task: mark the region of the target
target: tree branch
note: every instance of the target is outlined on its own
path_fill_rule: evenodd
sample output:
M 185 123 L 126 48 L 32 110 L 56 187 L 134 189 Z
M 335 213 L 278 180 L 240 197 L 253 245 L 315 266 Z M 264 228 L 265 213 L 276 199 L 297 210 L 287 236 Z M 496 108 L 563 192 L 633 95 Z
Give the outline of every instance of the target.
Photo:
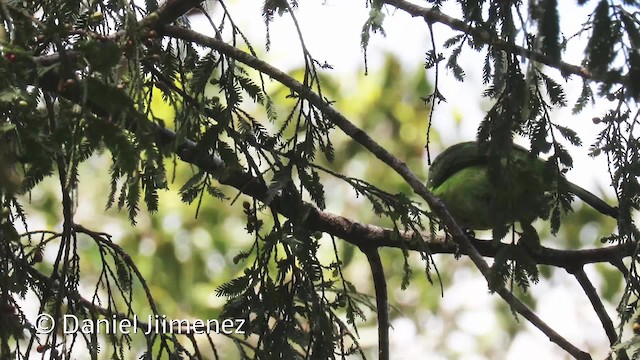
M 206 0 L 166 0 L 158 9 L 157 11 L 147 16 L 137 24 L 141 27 L 154 27 L 169 24 L 185 14 L 190 10 L 199 5 Z M 121 35 L 121 32 L 117 33 Z
M 568 272 L 574 275 L 576 279 L 583 289 L 590 301 L 596 313 L 602 324 L 609 341 L 612 346 L 616 343 L 618 339 L 615 328 L 611 319 L 608 315 L 600 298 L 595 288 L 587 276 L 583 267 L 579 267 L 573 270 L 567 269 Z
M 389 335 L 389 330 L 390 326 L 388 300 L 387 285 L 381 258 L 376 247 L 365 247 L 359 247 L 366 256 L 369 263 L 375 288 L 377 314 L 378 320 L 378 360 L 390 360 Z
M 508 52 L 513 53 L 556 69 L 560 70 L 563 75 L 571 74 L 579 76 L 585 79 L 593 80 L 597 80 L 591 72 L 583 67 L 556 60 L 551 57 L 541 53 L 501 40 L 499 36 L 487 30 L 471 26 L 464 22 L 456 18 L 451 17 L 434 8 L 426 8 L 409 2 L 404 0 L 384 0 L 384 3 L 403 10 L 414 17 L 423 17 L 428 24 L 441 23 L 455 30 L 461 31 L 472 36 L 474 40 Z
M 423 244 L 416 240 L 413 232 L 400 232 L 400 237 L 391 229 L 360 223 L 342 216 L 323 211 L 308 203 L 302 204 L 310 212 L 305 225 L 315 231 L 326 232 L 358 246 L 364 245 L 378 247 L 406 248 L 417 251 L 423 250 Z M 266 188 L 262 181 L 250 174 L 238 171 L 231 172 L 226 169 L 222 160 L 215 156 L 204 158 L 197 155 L 196 144 L 188 139 L 175 148 L 175 152 L 183 161 L 197 166 L 213 174 L 226 174 L 218 179 L 223 184 L 234 187 L 249 196 L 263 201 L 266 197 Z M 575 267 L 590 263 L 608 262 L 615 263 L 624 258 L 632 255 L 634 249 L 625 243 L 608 247 L 576 250 L 561 250 L 543 247 L 531 255 L 538 264 L 560 267 Z M 43 88 L 78 104 L 83 104 L 84 93 L 81 86 L 63 93 L 58 93 L 57 85 L 60 80 L 56 73 L 48 72 L 36 82 Z M 435 254 L 468 254 L 453 242 L 445 240 L 444 236 L 431 237 L 422 233 L 421 237 L 428 240 L 429 250 Z M 145 121 L 144 126 L 152 128 L 156 134 L 159 144 L 165 146 L 175 142 L 176 134 L 172 131 L 155 124 L 140 116 L 125 126 L 132 129 L 136 122 Z M 483 257 L 493 257 L 503 247 L 512 245 L 506 244 L 495 244 L 486 240 L 471 239 L 473 246 Z M 109 112 L 99 104 L 87 99 L 87 105 L 92 112 L 104 118 L 107 124 Z M 57 53 L 45 56 L 34 58 L 34 62 L 42 66 L 49 66 L 61 60 Z M 275 210 L 288 217 L 299 213 L 302 209 L 296 207 L 292 209 L 289 202 L 288 207 L 281 206 Z M 276 196 L 274 204 L 284 204 L 288 201 L 281 196 Z M 69 52 L 69 57 L 75 59 L 78 55 L 74 52 Z

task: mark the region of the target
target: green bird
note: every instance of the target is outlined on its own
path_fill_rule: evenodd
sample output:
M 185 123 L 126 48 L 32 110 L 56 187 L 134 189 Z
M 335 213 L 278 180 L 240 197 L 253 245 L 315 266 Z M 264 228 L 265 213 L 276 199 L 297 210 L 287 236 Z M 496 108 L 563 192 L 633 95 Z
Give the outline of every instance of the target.
M 448 148 L 435 158 L 429 170 L 427 185 L 434 195 L 440 198 L 461 227 L 468 230 L 487 230 L 517 222 L 530 224 L 539 217 L 547 218 L 550 201 L 549 193 L 556 189 L 562 188 L 575 195 L 601 213 L 617 218 L 618 214 L 617 208 L 613 207 L 583 188 L 570 182 L 562 175 L 551 180 L 545 174 L 545 160 L 531 156 L 530 152 L 521 146 L 513 145 L 508 167 L 506 158 L 501 161 L 502 171 L 497 182 L 490 181 L 489 166 L 489 159 L 486 153 L 481 150 L 477 141 L 458 143 Z

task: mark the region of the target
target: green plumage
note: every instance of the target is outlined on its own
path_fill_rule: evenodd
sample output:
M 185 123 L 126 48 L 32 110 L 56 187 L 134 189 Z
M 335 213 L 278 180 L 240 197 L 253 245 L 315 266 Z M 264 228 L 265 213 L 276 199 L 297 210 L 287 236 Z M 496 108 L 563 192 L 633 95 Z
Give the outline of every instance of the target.
M 427 186 L 434 194 L 443 200 L 448 210 L 463 228 L 471 230 L 487 230 L 499 225 L 508 225 L 514 222 L 530 223 L 539 217 L 546 217 L 550 207 L 549 193 L 557 188 L 566 189 L 602 213 L 617 218 L 617 210 L 586 190 L 569 182 L 563 177 L 553 177 L 545 176 L 545 161 L 539 158 L 534 158 L 525 148 L 515 145 L 508 159 L 500 160 L 500 173 L 493 173 L 496 178 L 491 181 L 489 170 L 489 159 L 486 153 L 482 152 L 477 142 L 465 142 L 451 146 L 435 158 L 429 170 Z

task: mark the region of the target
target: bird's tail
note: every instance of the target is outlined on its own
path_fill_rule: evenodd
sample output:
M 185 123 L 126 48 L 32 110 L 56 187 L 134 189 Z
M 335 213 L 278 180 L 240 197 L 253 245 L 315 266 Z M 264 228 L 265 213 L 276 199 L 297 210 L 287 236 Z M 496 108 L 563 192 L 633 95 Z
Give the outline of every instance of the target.
M 574 194 L 583 201 L 592 207 L 599 212 L 617 219 L 619 213 L 617 207 L 613 207 L 604 201 L 587 190 L 575 184 L 568 182 L 569 187 L 569 191 Z

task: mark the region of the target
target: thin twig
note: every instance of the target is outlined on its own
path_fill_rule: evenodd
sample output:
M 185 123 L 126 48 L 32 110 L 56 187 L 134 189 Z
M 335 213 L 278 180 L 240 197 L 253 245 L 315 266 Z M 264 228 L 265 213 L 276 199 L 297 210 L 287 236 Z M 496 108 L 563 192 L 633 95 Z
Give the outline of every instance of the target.
M 389 342 L 389 330 L 390 326 L 388 300 L 387 285 L 383 267 L 379 253 L 377 248 L 373 247 L 359 247 L 366 256 L 370 266 L 375 290 L 378 322 L 378 360 L 389 360 L 390 353 Z

